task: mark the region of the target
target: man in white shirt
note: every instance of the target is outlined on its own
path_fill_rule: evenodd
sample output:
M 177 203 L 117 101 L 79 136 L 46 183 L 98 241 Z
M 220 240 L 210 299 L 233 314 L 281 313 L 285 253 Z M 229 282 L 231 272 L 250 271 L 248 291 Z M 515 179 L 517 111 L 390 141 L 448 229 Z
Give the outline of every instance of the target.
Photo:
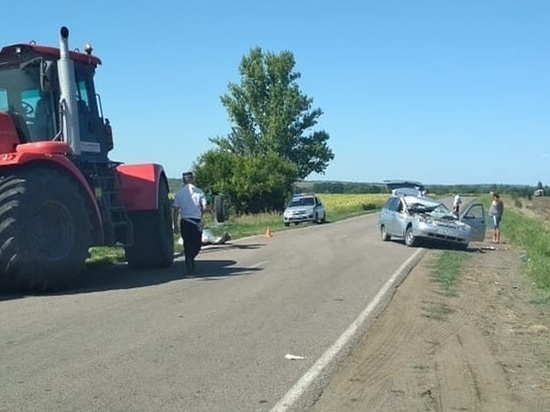
M 194 185 L 194 180 L 192 172 L 186 172 L 181 175 L 185 186 L 176 193 L 173 205 L 173 220 L 174 232 L 182 236 L 184 247 L 185 263 L 188 274 L 194 273 L 195 267 L 195 259 L 201 250 L 202 240 L 202 232 L 203 228 L 202 217 L 207 208 L 207 203 L 205 195 L 203 191 Z

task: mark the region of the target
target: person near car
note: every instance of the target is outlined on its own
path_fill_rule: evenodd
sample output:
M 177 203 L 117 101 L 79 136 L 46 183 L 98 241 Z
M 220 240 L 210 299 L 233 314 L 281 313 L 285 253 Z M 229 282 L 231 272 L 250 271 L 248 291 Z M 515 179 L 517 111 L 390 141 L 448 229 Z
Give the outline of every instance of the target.
M 204 192 L 194 184 L 194 178 L 192 172 L 186 172 L 182 174 L 182 178 L 184 185 L 181 189 L 177 191 L 173 203 L 173 211 L 172 215 L 173 219 L 174 232 L 181 235 L 183 242 L 186 270 L 189 274 L 195 272 L 195 259 L 201 250 L 203 225 L 202 220 L 204 214 L 207 209 L 207 201 Z
M 492 221 L 493 231 L 492 242 L 497 244 L 501 242 L 501 234 L 500 225 L 504 209 L 504 203 L 499 194 L 495 192 L 492 192 L 492 200 L 491 205 L 489 209 L 489 215 Z
M 459 216 L 460 207 L 462 203 L 462 200 L 459 194 L 458 193 L 454 196 L 452 208 L 453 212 L 456 216 Z

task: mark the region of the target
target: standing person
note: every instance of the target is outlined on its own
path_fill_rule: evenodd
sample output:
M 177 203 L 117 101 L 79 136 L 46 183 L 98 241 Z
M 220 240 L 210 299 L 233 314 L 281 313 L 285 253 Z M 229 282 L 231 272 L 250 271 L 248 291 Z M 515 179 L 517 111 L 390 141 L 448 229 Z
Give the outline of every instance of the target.
M 504 204 L 498 193 L 492 191 L 492 200 L 491 205 L 489 211 L 489 215 L 491 219 L 493 227 L 493 233 L 492 242 L 497 244 L 500 243 L 501 239 L 500 223 L 502 218 L 504 208 Z
M 202 232 L 203 228 L 202 219 L 203 215 L 207 208 L 207 203 L 205 195 L 203 191 L 194 185 L 194 180 L 192 172 L 186 172 L 182 174 L 182 179 L 185 186 L 176 193 L 173 205 L 173 220 L 174 230 L 176 234 L 181 233 L 183 241 L 186 269 L 189 274 L 193 273 L 195 269 L 195 259 L 201 250 L 202 242 Z
M 459 216 L 460 204 L 461 206 L 462 202 L 461 198 L 457 192 L 454 197 L 452 209 L 453 209 L 453 213 L 457 216 Z

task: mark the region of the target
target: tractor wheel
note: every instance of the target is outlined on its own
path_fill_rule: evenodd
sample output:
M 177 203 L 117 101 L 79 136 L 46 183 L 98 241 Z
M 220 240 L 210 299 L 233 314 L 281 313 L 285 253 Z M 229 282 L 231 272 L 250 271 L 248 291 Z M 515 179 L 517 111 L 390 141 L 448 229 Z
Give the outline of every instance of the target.
M 58 290 L 72 286 L 77 277 L 84 269 L 90 243 L 91 224 L 86 195 L 79 183 L 70 178 L 66 172 L 46 167 L 39 167 L 30 169 L 17 171 L 0 179 L 0 277 L 9 289 L 30 292 L 42 292 Z
M 168 185 L 162 180 L 159 190 L 159 207 L 157 210 L 147 211 L 129 212 L 129 217 L 133 226 L 133 242 L 132 246 L 125 247 L 125 258 L 129 265 L 134 268 L 141 268 L 168 267 L 173 263 L 174 255 L 174 238 L 172 226 L 171 207 L 171 203 L 168 197 Z
M 214 198 L 214 206 L 213 204 L 214 214 L 215 220 L 220 223 L 227 221 L 228 215 L 224 197 L 221 195 L 216 195 Z

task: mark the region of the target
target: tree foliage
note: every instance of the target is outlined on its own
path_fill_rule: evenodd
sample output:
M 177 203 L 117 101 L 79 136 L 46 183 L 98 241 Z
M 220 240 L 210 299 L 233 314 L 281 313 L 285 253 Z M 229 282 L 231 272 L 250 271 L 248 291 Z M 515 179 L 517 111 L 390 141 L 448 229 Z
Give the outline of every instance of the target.
M 220 98 L 227 111 L 232 125 L 231 132 L 225 137 L 219 137 L 211 139 L 222 151 L 242 156 L 278 155 L 295 165 L 298 178 L 302 179 L 314 172 L 323 173 L 334 155 L 328 146 L 329 134 L 324 131 L 312 131 L 322 113 L 320 108 L 312 108 L 313 100 L 301 92 L 297 82 L 301 74 L 295 71 L 295 61 L 292 53 L 286 50 L 277 55 L 272 53 L 264 53 L 260 47 L 251 50 L 250 54 L 242 59 L 239 69 L 241 76 L 241 84 L 229 83 L 228 88 L 229 92 Z
M 285 202 L 291 194 L 292 183 L 296 180 L 297 170 L 295 165 L 272 152 L 255 156 L 250 156 L 233 153 L 219 149 L 213 149 L 203 154 L 193 166 L 197 184 L 209 193 L 222 194 L 228 197 L 234 210 L 239 214 L 257 213 L 283 210 Z

